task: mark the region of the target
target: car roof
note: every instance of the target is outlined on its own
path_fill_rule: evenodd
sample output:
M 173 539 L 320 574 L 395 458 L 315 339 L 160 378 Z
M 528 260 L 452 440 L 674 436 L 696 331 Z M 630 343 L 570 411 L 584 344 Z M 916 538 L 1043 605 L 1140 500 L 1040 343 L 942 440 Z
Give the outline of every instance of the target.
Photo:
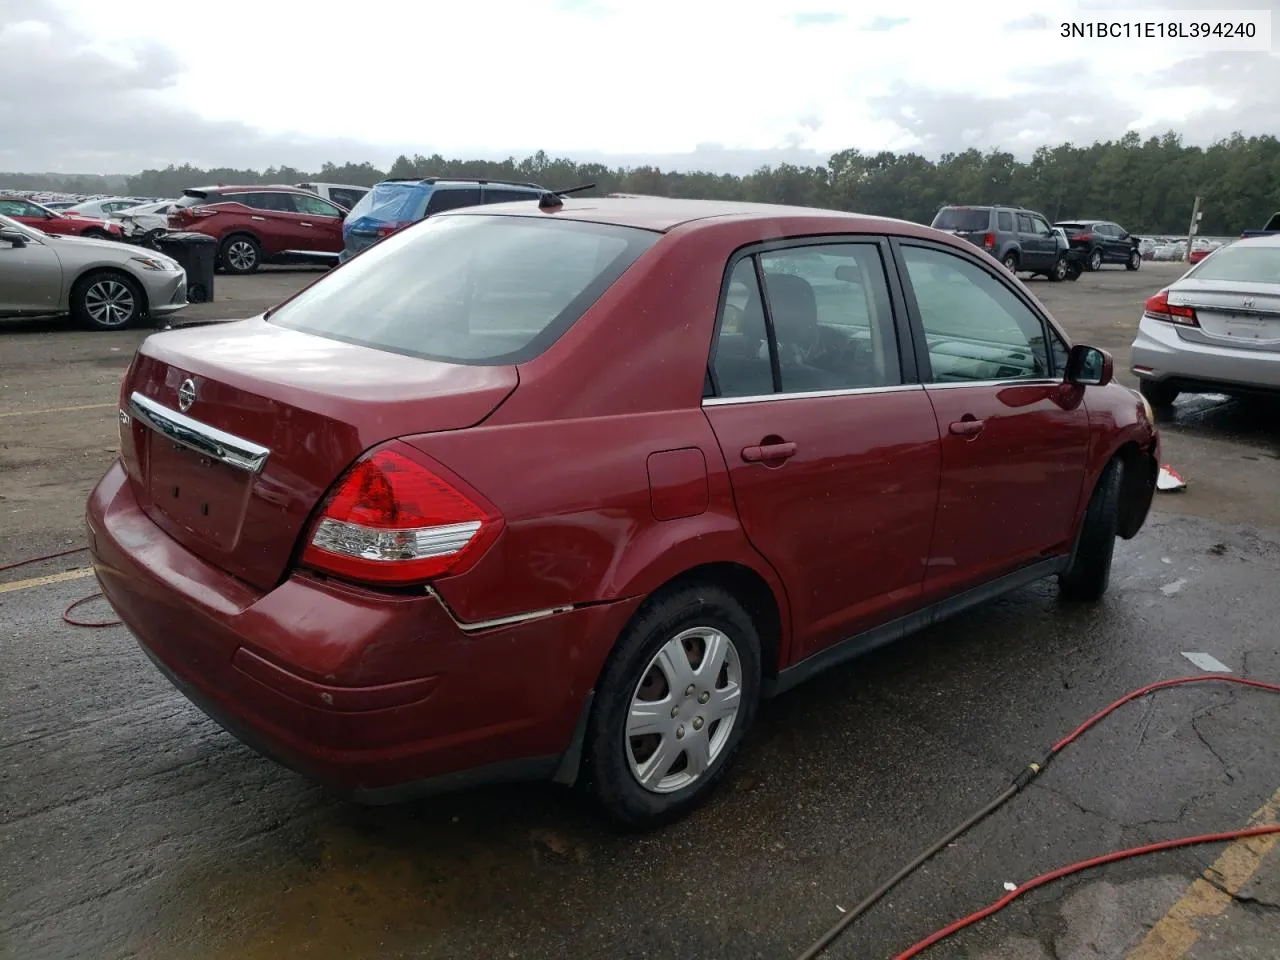
M 1057 223 L 1071 223 L 1086 224 L 1109 223 L 1113 221 L 1094 219 L 1064 218 L 1055 222 Z
M 489 178 L 444 177 L 413 177 L 409 178 L 386 178 L 379 183 L 400 183 L 429 186 L 436 186 L 449 188 L 479 185 L 490 185 L 525 189 L 537 192 L 545 192 L 545 188 L 537 184 L 526 182 L 509 181 Z
M 1228 247 L 1236 247 L 1240 246 L 1251 247 L 1271 247 L 1280 246 L 1280 234 L 1269 234 L 1271 235 L 1256 236 L 1238 239 L 1217 249 L 1225 249 Z
M 256 192 L 271 191 L 298 194 L 306 194 L 310 192 L 289 185 L 271 184 L 258 184 L 256 185 L 219 185 L 188 188 L 183 191 L 184 195 L 191 196 L 202 196 L 210 193 L 243 192 L 251 191 Z
M 936 237 L 936 232 L 922 225 L 894 219 L 827 209 L 732 201 L 680 199 L 637 195 L 611 195 L 598 198 L 563 198 L 559 207 L 544 211 L 534 202 L 512 202 L 447 213 L 451 215 L 551 216 L 558 218 L 638 228 L 658 232 L 666 232 L 682 225 L 703 221 L 803 219 L 832 221 L 833 232 L 870 233 L 890 232 L 925 237 Z

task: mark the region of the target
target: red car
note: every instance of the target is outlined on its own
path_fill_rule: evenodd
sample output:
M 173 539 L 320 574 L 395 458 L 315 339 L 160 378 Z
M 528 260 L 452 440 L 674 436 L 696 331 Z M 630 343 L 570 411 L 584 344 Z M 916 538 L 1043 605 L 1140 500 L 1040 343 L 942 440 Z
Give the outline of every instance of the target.
M 121 455 L 91 495 L 86 518 L 101 588 L 158 667 L 213 718 L 264 753 L 364 801 L 383 802 L 482 780 L 585 777 L 608 812 L 630 825 L 655 823 L 687 811 L 721 779 L 763 699 L 842 661 L 1016 587 L 1056 575 L 1067 598 L 1098 599 L 1107 587 L 1115 538 L 1137 534 L 1153 499 L 1160 439 L 1144 400 L 1113 381 L 1109 355 L 1071 342 L 1020 282 L 973 245 L 917 224 L 816 210 L 653 198 L 570 200 L 545 199 L 449 213 L 412 225 L 338 268 L 259 319 L 152 335 L 139 348 L 120 392 Z
M 318 263 L 335 264 L 343 247 L 342 224 L 347 211 L 309 191 L 285 186 L 219 186 L 186 190 L 167 218 L 171 230 L 200 232 L 219 240 L 216 265 L 226 273 L 245 274 L 257 271 L 263 263 Z
M 0 196 L 0 213 L 25 225 L 30 226 L 49 234 L 80 236 L 102 239 L 124 240 L 121 224 L 92 217 L 56 211 L 22 197 Z

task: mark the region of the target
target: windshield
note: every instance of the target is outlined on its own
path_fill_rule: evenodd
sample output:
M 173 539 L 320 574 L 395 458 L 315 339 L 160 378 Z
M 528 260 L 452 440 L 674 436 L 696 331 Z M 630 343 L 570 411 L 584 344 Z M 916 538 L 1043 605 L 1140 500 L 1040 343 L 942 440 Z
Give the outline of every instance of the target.
M 936 216 L 932 225 L 935 229 L 974 232 L 987 230 L 990 222 L 990 212 L 989 208 L 948 207 L 941 210 Z
M 371 247 L 272 312 L 269 321 L 291 329 L 400 354 L 459 363 L 502 364 L 527 362 L 551 345 L 660 235 L 632 228 L 571 221 L 500 216 L 452 215 L 432 218 Z
M 1218 249 L 1187 274 L 1187 279 L 1265 283 L 1280 283 L 1280 246 L 1250 246 L 1232 245 Z

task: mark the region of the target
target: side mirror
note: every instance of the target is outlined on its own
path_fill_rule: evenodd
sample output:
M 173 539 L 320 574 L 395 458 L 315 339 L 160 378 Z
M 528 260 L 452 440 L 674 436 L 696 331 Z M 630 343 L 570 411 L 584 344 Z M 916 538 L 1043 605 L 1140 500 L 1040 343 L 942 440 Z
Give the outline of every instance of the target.
M 1112 356 L 1105 350 L 1085 345 L 1076 345 L 1071 348 L 1068 358 L 1064 378 L 1065 382 L 1081 386 L 1105 386 L 1113 380 L 1114 362 Z
M 28 240 L 26 235 L 18 231 L 10 229 L 0 230 L 0 242 L 4 242 L 9 243 L 12 247 L 21 248 L 27 246 Z

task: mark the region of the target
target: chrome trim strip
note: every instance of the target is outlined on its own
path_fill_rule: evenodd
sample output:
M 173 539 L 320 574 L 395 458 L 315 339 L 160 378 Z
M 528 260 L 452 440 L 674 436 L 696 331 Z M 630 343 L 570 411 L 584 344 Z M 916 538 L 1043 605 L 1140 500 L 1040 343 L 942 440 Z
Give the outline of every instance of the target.
M 261 473 L 271 452 L 268 448 L 207 425 L 158 403 L 134 391 L 129 400 L 130 414 L 159 434 L 175 443 L 230 466 L 255 474 Z
M 884 387 L 853 388 L 803 392 L 793 392 L 737 397 L 723 397 L 705 398 L 701 401 L 703 406 L 713 406 L 783 400 L 820 398 L 842 396 L 869 395 L 920 390 L 925 388 L 920 384 L 904 384 Z
M 459 619 L 449 606 L 433 587 L 429 585 L 425 587 L 425 594 L 435 599 L 457 628 L 466 633 L 478 632 L 499 627 L 517 625 L 569 612 L 576 608 L 574 604 L 544 609 L 476 622 L 465 622 Z
M 930 383 L 925 385 L 929 390 L 974 387 L 1023 386 L 1057 386 L 1064 382 L 1060 379 L 1050 378 L 1007 378 L 979 381 L 950 381 L 938 383 Z

